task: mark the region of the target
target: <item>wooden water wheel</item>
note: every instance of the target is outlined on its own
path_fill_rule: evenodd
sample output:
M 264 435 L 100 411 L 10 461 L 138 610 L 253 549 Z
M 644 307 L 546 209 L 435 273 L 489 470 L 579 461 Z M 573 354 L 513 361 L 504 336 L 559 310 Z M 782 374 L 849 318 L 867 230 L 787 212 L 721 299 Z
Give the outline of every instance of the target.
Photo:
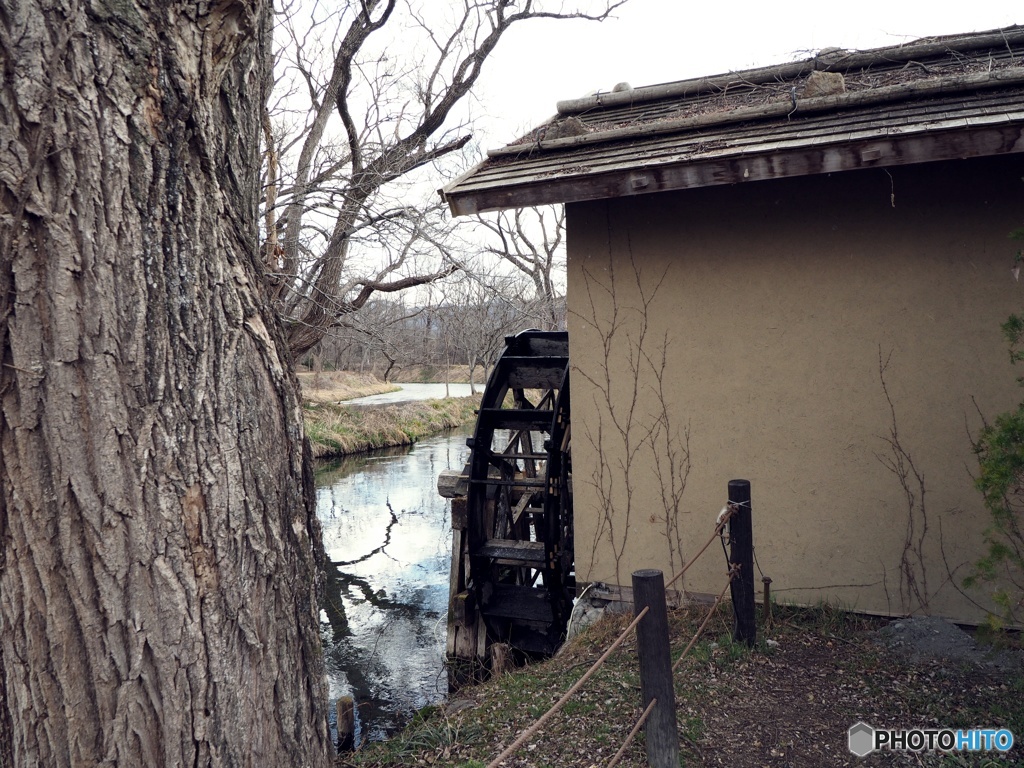
M 491 646 L 499 643 L 527 653 L 551 654 L 563 639 L 575 593 L 573 545 L 571 438 L 568 378 L 568 338 L 565 332 L 526 331 L 506 339 L 506 349 L 493 370 L 483 395 L 473 438 L 467 441 L 472 455 L 462 478 L 465 500 L 453 499 L 453 553 L 448 645 L 449 657 L 486 662 Z

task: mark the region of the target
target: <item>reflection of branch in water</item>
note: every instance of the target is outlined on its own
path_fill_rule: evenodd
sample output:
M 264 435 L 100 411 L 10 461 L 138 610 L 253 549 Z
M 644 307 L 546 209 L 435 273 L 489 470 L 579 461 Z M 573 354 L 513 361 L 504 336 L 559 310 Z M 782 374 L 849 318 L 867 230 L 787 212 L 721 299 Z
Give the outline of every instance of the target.
M 375 658 L 377 654 L 377 647 L 381 638 L 386 630 L 388 630 L 394 621 L 394 617 L 392 616 L 386 619 L 378 629 L 373 646 L 368 657 L 371 659 Z
M 420 611 L 419 607 L 396 601 L 390 599 L 384 590 L 375 591 L 369 581 L 349 573 L 337 571 L 337 582 L 351 599 L 354 587 L 362 596 L 366 602 L 381 610 L 390 610 L 397 611 L 404 615 L 413 616 Z
M 390 543 L 393 526 L 397 524 L 398 518 L 392 507 L 389 498 L 385 503 L 391 515 L 391 520 L 387 525 L 385 531 L 385 537 L 384 541 L 381 545 L 365 555 L 357 559 L 348 561 L 332 561 L 332 565 L 339 567 L 343 567 L 353 565 L 364 562 L 380 552 L 381 554 Z
M 403 617 L 411 618 L 421 611 L 420 607 L 404 603 L 390 599 L 384 590 L 375 590 L 369 581 L 353 574 L 344 572 L 335 567 L 326 568 L 326 581 L 323 605 L 332 628 L 334 641 L 351 634 L 343 600 L 342 593 L 349 599 L 359 602 L 359 598 L 380 610 L 396 612 Z M 331 562 L 332 566 L 344 565 Z
M 341 585 L 338 580 L 341 574 L 337 569 L 328 567 L 325 571 L 325 587 L 323 596 L 322 607 L 325 611 L 332 629 L 333 641 L 336 642 L 342 637 L 351 635 L 347 616 L 341 594 Z

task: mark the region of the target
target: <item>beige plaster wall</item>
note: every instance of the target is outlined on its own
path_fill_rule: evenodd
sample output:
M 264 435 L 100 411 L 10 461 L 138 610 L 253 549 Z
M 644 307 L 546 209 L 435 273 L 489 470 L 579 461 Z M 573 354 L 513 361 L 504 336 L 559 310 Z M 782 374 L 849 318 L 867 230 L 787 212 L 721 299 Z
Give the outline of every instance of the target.
M 673 572 L 706 540 L 725 501 L 727 480 L 744 477 L 752 482 L 756 553 L 778 599 L 807 603 L 828 600 L 861 610 L 899 614 L 926 611 L 963 620 L 979 620 L 983 614 L 954 588 L 983 548 L 984 510 L 970 478 L 975 465 L 969 435 L 987 418 L 1012 407 L 1022 395 L 998 325 L 1022 306 L 1024 287 L 1010 276 L 1015 245 L 1006 236 L 1024 220 L 1024 163 L 1020 156 L 865 171 L 575 204 L 568 208 L 569 292 L 577 571 L 580 580 L 628 585 L 631 571 L 651 566 Z M 724 558 L 717 544 L 686 574 L 685 589 L 717 595 L 724 583 Z M 909 474 L 904 484 L 895 468 L 901 464 Z M 890 443 L 895 428 L 902 456 Z

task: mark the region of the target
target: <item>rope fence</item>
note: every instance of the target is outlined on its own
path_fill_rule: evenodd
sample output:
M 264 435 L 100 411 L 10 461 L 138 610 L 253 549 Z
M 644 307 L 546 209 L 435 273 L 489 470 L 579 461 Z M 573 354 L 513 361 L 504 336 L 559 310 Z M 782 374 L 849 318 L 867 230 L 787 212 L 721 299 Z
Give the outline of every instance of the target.
M 505 759 L 513 754 L 532 736 L 556 713 L 561 709 L 576 692 L 580 689 L 607 660 L 611 655 L 625 640 L 628 635 L 648 613 L 648 609 L 643 609 L 605 652 L 571 688 L 543 715 L 531 726 L 525 730 L 518 738 L 487 766 L 487 768 L 497 768 Z
M 683 660 L 699 638 L 720 604 L 726 592 L 729 588 L 738 570 L 737 568 L 730 568 L 729 575 L 725 585 L 709 610 L 704 620 L 698 628 L 696 632 L 680 656 L 673 665 L 672 670 L 674 673 Z
M 629 733 L 619 749 L 608 764 L 607 768 L 614 768 L 622 758 L 632 741 L 641 728 L 646 722 L 658 701 L 657 698 L 653 698 Z
M 486 768 L 497 768 L 542 728 L 588 681 L 650 613 L 652 605 L 645 605 L 602 655 L 591 666 L 549 709 L 488 764 Z M 724 533 L 725 527 L 738 513 L 741 507 L 750 508 L 749 493 L 749 483 L 746 487 L 747 499 L 738 501 L 730 500 L 719 515 L 712 535 L 691 560 L 663 586 L 665 590 L 680 579 L 718 537 L 725 547 Z M 675 673 L 680 664 L 697 642 L 742 569 L 738 563 L 730 563 L 726 582 L 704 619 L 676 661 L 671 666 L 671 673 Z M 620 747 L 605 768 L 613 768 L 618 764 L 638 732 L 649 720 L 659 699 L 655 696 L 649 702 Z M 671 696 L 672 722 L 675 729 L 674 697 Z M 733 483 L 743 483 L 747 481 L 731 481 L 730 486 L 730 497 L 733 492 Z M 676 750 L 678 750 L 678 736 L 676 732 Z

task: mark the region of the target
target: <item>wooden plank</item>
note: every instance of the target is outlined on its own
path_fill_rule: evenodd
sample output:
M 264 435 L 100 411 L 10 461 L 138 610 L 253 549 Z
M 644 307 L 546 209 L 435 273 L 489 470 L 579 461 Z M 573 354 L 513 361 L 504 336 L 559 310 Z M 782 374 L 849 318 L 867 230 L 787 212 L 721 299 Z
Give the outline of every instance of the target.
M 554 357 L 559 356 L 568 357 L 568 334 L 564 331 L 551 331 L 549 332 L 524 332 L 511 337 L 506 337 L 506 344 L 508 348 L 508 354 L 512 356 Z
M 455 655 L 459 658 L 468 661 L 474 661 L 477 646 L 478 624 L 476 623 L 467 628 L 460 627 L 456 638 L 455 651 Z
M 550 456 L 546 453 L 521 453 L 513 450 L 513 451 L 506 450 L 505 452 L 491 454 L 496 458 L 504 458 L 512 460 L 519 459 L 538 461 L 546 461 Z
M 464 530 L 454 528 L 452 538 L 452 553 L 450 566 L 449 596 L 451 601 L 454 597 L 465 589 L 465 576 L 462 566 L 462 557 L 466 547 L 466 534 Z
M 510 388 L 521 389 L 556 389 L 562 386 L 566 366 L 557 359 L 551 364 L 539 362 L 524 364 L 511 368 L 508 372 L 507 381 Z
M 507 561 L 511 564 L 532 564 L 542 568 L 546 562 L 545 546 L 543 542 L 510 540 L 506 539 L 489 539 L 482 547 L 479 554 L 502 561 Z
M 479 423 L 485 423 L 494 429 L 499 429 L 549 431 L 553 420 L 554 412 L 546 409 L 520 410 L 493 408 L 481 408 L 479 414 Z
M 464 496 L 468 493 L 468 474 L 466 470 L 449 470 L 441 470 L 438 476 L 437 485 L 438 494 L 445 498 L 454 499 Z
M 478 613 L 475 629 L 475 640 L 476 644 L 475 655 L 475 661 L 481 665 L 487 660 L 488 634 L 483 615 Z
M 453 530 L 465 531 L 468 527 L 468 501 L 464 496 L 459 498 L 453 498 L 451 501 L 451 519 Z M 467 482 L 467 490 L 468 488 L 468 480 Z
M 472 484 L 484 484 L 497 487 L 532 488 L 542 488 L 546 486 L 546 481 L 539 479 L 529 479 L 518 477 L 517 478 L 508 480 L 492 478 L 478 480 L 472 479 L 468 481 Z
M 528 506 L 533 494 L 523 493 L 515 507 L 512 511 L 512 521 L 513 525 L 517 525 L 524 511 Z
M 475 622 L 476 616 L 472 594 L 468 592 L 460 592 L 452 599 L 450 608 L 451 612 L 451 621 L 465 628 L 472 626 Z
M 453 621 L 449 616 L 446 643 L 446 657 L 450 659 L 454 658 L 458 658 L 456 654 L 456 650 L 458 646 L 458 635 L 459 625 Z
M 481 611 L 489 616 L 546 625 L 553 621 L 553 614 L 547 591 L 542 589 L 520 586 L 496 584 L 487 605 L 481 607 Z

